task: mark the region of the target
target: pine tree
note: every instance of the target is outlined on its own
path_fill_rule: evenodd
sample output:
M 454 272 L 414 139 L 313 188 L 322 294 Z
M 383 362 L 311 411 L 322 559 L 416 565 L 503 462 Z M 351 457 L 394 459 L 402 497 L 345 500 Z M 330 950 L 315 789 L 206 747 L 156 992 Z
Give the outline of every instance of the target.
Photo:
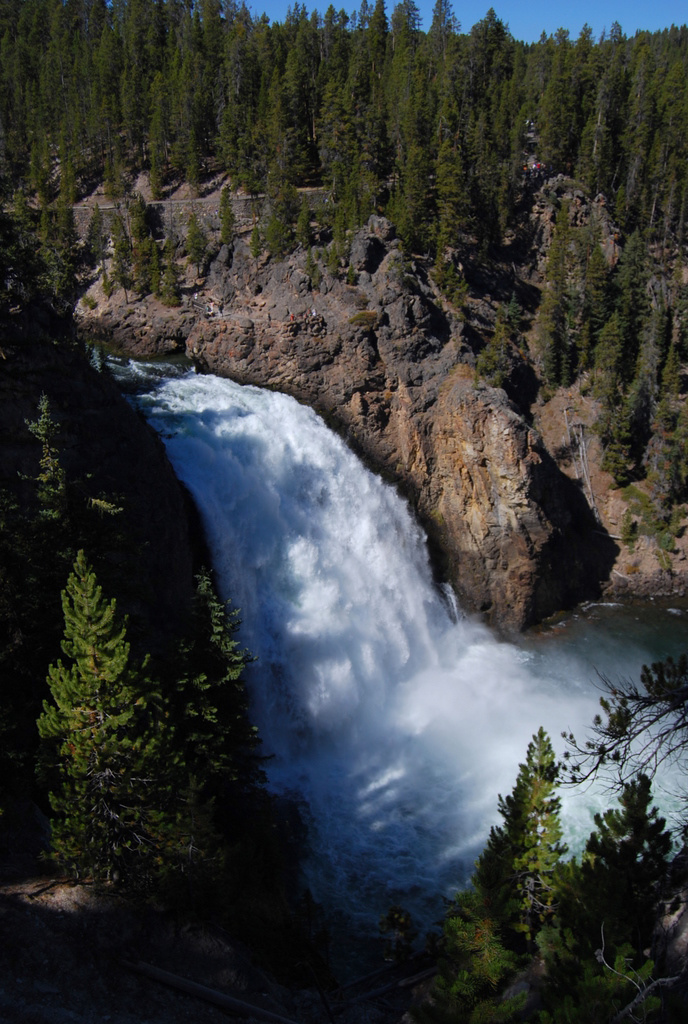
M 241 827 L 239 817 L 245 818 L 247 797 L 252 804 L 264 778 L 257 752 L 259 741 L 257 731 L 248 718 L 248 703 L 242 673 L 253 657 L 234 638 L 239 626 L 238 613 L 218 598 L 209 572 L 199 573 L 188 633 L 179 644 L 175 656 L 162 677 L 161 721 L 165 724 L 160 746 L 163 753 L 159 808 L 151 817 L 158 849 L 160 884 L 177 904 L 213 898 L 212 891 L 224 864 L 226 839 L 235 842 Z
M 190 215 L 187 227 L 186 248 L 189 263 L 196 266 L 197 274 L 199 277 L 202 272 L 202 267 L 207 249 L 207 238 L 199 223 L 196 215 L 193 211 Z
M 220 241 L 222 245 L 231 246 L 234 241 L 236 225 L 229 186 L 225 185 L 221 192 L 219 209 L 220 227 Z
M 569 307 L 567 287 L 569 270 L 569 256 L 571 235 L 568 206 L 564 202 L 557 216 L 555 229 L 547 262 L 545 291 L 543 297 L 539 324 L 545 373 L 548 382 L 553 385 L 565 385 L 571 382 L 574 357 L 571 348 L 569 333 Z
M 499 388 L 503 387 L 508 376 L 509 366 L 508 348 L 510 339 L 509 329 L 503 315 L 498 314 L 494 332 L 484 349 L 480 353 L 476 362 L 476 374 L 485 379 L 493 386 Z
M 250 251 L 253 258 L 257 259 L 260 255 L 262 251 L 262 240 L 257 222 L 253 227 L 250 242 Z
M 591 366 L 595 347 L 601 330 L 607 318 L 607 296 L 606 283 L 608 275 L 608 267 L 600 245 L 595 243 L 587 263 L 585 278 L 581 324 L 581 341 L 579 345 L 579 356 L 581 367 L 586 370 Z
M 559 770 L 549 738 L 541 727 L 528 746 L 525 764 L 521 764 L 513 792 L 505 798 L 500 797 L 498 806 L 504 825 L 493 827 L 485 849 L 478 860 L 473 878 L 476 889 L 493 892 L 493 900 L 502 923 L 517 932 L 523 933 L 529 943 L 552 913 L 554 902 L 552 879 L 558 862 L 565 853 L 559 816 L 560 800 L 556 793 L 556 784 Z
M 27 421 L 27 427 L 41 444 L 40 472 L 36 478 L 40 517 L 45 520 L 60 520 L 65 517 L 67 509 L 66 475 L 61 463 L 58 450 L 53 442 L 58 430 L 58 425 L 52 416 L 48 397 L 44 392 L 39 399 L 38 411 L 39 415 L 37 421 Z
M 583 898 L 592 918 L 589 936 L 593 942 L 597 940 L 600 920 L 605 922 L 605 937 L 610 946 L 630 942 L 636 951 L 642 951 L 650 941 L 655 919 L 655 910 L 665 879 L 672 840 L 665 821 L 652 805 L 651 782 L 646 775 L 641 774 L 624 788 L 619 801 L 620 806 L 595 815 L 596 831 L 590 835 L 582 865 Z
M 105 257 L 105 248 L 104 225 L 102 213 L 97 202 L 94 207 L 92 215 L 89 222 L 87 234 L 87 247 L 90 257 L 92 265 L 96 267 L 103 265 Z
M 114 250 L 113 254 L 112 277 L 113 281 L 125 291 L 125 301 L 128 302 L 128 291 L 132 286 L 133 282 L 132 273 L 132 258 L 131 245 L 122 216 L 118 214 L 113 219 L 112 228 L 113 244 Z
M 158 246 L 155 240 L 149 238 L 150 248 L 150 264 L 149 268 L 150 276 L 150 288 L 152 292 L 156 297 L 160 297 L 162 284 L 161 277 L 160 254 Z
M 173 240 L 169 236 L 164 244 L 163 258 L 163 270 L 161 290 L 161 297 L 163 302 L 169 306 L 177 306 L 180 304 L 179 289 L 179 277 L 176 259 L 175 248 Z
M 298 243 L 306 250 L 310 251 L 310 248 L 312 240 L 310 223 L 311 213 L 307 199 L 304 196 L 301 206 L 296 226 L 296 238 Z
M 52 845 L 59 860 L 81 877 L 89 875 L 97 879 L 112 879 L 135 869 L 134 860 L 151 854 L 152 845 L 147 813 L 155 771 L 157 744 L 146 719 L 146 706 L 155 694 L 143 671 L 132 666 L 125 625 L 117 617 L 115 600 L 106 601 L 82 550 L 78 553 L 62 599 L 65 626 L 62 649 L 68 661 L 51 665 L 47 679 L 53 700 L 45 701 L 38 722 L 39 733 L 49 749 L 44 760 L 56 768 L 57 782 L 49 797 L 55 816 L 52 822 Z
M 414 1010 L 414 1018 L 422 1024 L 451 1024 L 462 1021 L 490 1024 L 509 1024 L 522 1018 L 525 993 L 503 999 L 502 992 L 519 967 L 519 957 L 503 943 L 500 922 L 494 907 L 480 889 L 458 893 L 444 921 L 438 972 L 432 992 L 432 998 Z
M 640 774 L 623 788 L 619 807 L 594 816 L 596 829 L 590 836 L 580 863 L 575 860 L 562 864 L 555 877 L 558 907 L 554 926 L 541 930 L 538 941 L 547 966 L 545 1001 L 555 1020 L 565 1019 L 580 1024 L 591 1020 L 610 1021 L 619 1010 L 619 1004 L 629 1003 L 649 976 L 654 964 L 646 959 L 656 919 L 656 908 L 665 884 L 672 839 L 656 809 L 651 807 L 651 785 L 647 776 Z M 605 964 L 610 965 L 619 973 L 615 975 Z
M 173 707 L 174 741 L 169 745 L 191 776 L 212 789 L 211 780 L 240 781 L 242 786 L 262 778 L 254 755 L 258 740 L 256 729 L 247 719 L 248 703 L 242 673 L 253 659 L 234 637 L 240 625 L 238 614 L 217 596 L 210 574 L 205 570 L 196 578 L 196 591 L 189 634 L 181 643 L 174 664 L 174 678 L 166 689 Z

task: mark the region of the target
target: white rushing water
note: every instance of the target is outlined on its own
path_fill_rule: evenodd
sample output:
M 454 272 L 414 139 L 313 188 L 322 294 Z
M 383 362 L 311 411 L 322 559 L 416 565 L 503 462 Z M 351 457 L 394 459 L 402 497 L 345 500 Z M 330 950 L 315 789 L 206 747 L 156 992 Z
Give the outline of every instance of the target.
M 190 372 L 148 387 L 136 402 L 163 438 L 172 464 L 199 506 L 223 595 L 242 611 L 241 642 L 259 658 L 248 674 L 254 717 L 271 760 L 267 768 L 271 788 L 297 800 L 310 830 L 306 881 L 317 901 L 374 931 L 380 914 L 399 901 L 426 923 L 441 916 L 441 894 L 449 894 L 466 881 L 491 824 L 497 820 L 497 794 L 510 792 L 531 735 L 543 724 L 560 752 L 560 732 L 571 728 L 583 734 L 596 708 L 595 667 L 635 676 L 647 652 L 626 637 L 554 648 L 542 639 L 517 645 L 498 642 L 484 626 L 452 614 L 451 605 L 433 585 L 424 537 L 397 493 L 368 471 L 314 413 L 285 396 Z M 564 825 L 573 844 L 589 834 L 595 799 L 589 794 L 564 795 Z

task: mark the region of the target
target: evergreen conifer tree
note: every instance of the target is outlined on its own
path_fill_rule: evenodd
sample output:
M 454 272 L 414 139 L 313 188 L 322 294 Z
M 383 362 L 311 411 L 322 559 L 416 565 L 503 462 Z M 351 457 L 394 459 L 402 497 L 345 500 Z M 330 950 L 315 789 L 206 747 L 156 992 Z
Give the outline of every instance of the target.
M 540 314 L 540 329 L 545 375 L 551 385 L 569 384 L 572 378 L 573 356 L 569 334 L 569 316 L 567 286 L 569 269 L 570 231 L 568 206 L 564 202 L 557 216 L 556 225 L 547 263 L 546 282 Z
M 133 869 L 134 858 L 151 855 L 152 845 L 147 815 L 154 783 L 157 741 L 148 724 L 145 708 L 155 694 L 143 671 L 132 666 L 125 625 L 117 618 L 115 601 L 105 599 L 82 550 L 79 552 L 62 598 L 65 626 L 62 648 L 68 661 L 51 665 L 47 679 L 53 700 L 45 701 L 37 727 L 49 750 L 44 759 L 56 769 L 56 782 L 49 798 L 53 809 L 52 842 L 58 859 L 80 876 L 89 875 L 97 879 L 112 879 Z
M 180 304 L 179 289 L 179 278 L 175 252 L 175 247 L 172 238 L 169 236 L 165 242 L 163 254 L 163 269 L 161 289 L 161 297 L 163 302 L 169 306 L 176 306 Z
M 225 185 L 221 192 L 219 209 L 220 227 L 220 241 L 222 245 L 232 246 L 235 234 L 235 219 L 229 186 Z
M 453 1024 L 458 1021 L 481 1022 L 488 1024 L 509 1024 L 522 1018 L 525 993 L 503 998 L 502 992 L 520 965 L 519 957 L 505 945 L 498 915 L 487 894 L 478 888 L 458 893 L 444 921 L 438 972 L 432 992 L 432 998 L 414 1010 L 413 1017 L 422 1024 Z
M 253 227 L 250 239 L 250 251 L 253 258 L 257 259 L 260 255 L 262 251 L 262 240 L 257 222 Z
M 310 220 L 311 214 L 307 199 L 304 197 L 301 206 L 296 226 L 296 237 L 297 241 L 305 250 L 310 251 L 312 239 L 311 235 Z
M 196 266 L 197 276 L 201 275 L 207 247 L 207 238 L 199 223 L 196 215 L 193 211 L 190 215 L 187 228 L 186 249 L 189 263 Z
M 132 286 L 133 282 L 132 275 L 132 258 L 131 245 L 122 216 L 118 214 L 113 219 L 112 228 L 113 244 L 114 250 L 113 254 L 112 277 L 113 281 L 125 291 L 125 301 L 128 301 L 128 291 Z
M 180 757 L 187 772 L 207 785 L 213 780 L 242 780 L 243 785 L 261 777 L 254 754 L 258 741 L 256 729 L 247 718 L 247 700 L 242 674 L 252 657 L 236 640 L 235 635 L 239 627 L 238 612 L 229 610 L 228 605 L 217 597 L 210 574 L 204 570 L 198 577 L 189 636 L 182 641 L 174 665 L 174 678 L 166 688 L 173 710 L 171 715 L 175 737 L 169 754 Z
M 491 891 L 501 921 L 514 931 L 523 933 L 529 942 L 553 912 L 554 898 L 552 879 L 558 862 L 565 853 L 559 816 L 560 800 L 556 793 L 558 768 L 551 742 L 541 727 L 528 746 L 526 760 L 521 766 L 513 791 L 507 798 L 499 798 L 499 809 L 504 824 L 492 828 L 486 847 L 477 862 L 473 880 L 477 888 Z
M 592 943 L 599 937 L 599 922 L 604 920 L 606 941 L 612 946 L 629 942 L 640 952 L 649 943 L 654 922 L 654 912 L 665 878 L 668 858 L 672 844 L 666 822 L 652 805 L 651 782 L 646 775 L 641 774 L 625 786 L 619 801 L 620 806 L 595 815 L 596 831 L 590 835 L 581 868 L 584 902 L 592 919 L 589 934 Z
M 104 224 L 102 213 L 98 204 L 96 203 L 89 223 L 87 235 L 87 245 L 91 260 L 93 265 L 97 267 L 103 264 L 105 256 Z
M 642 773 L 624 787 L 619 806 L 595 815 L 596 830 L 590 835 L 580 863 L 574 860 L 561 864 L 554 881 L 559 905 L 553 926 L 543 929 L 537 939 L 548 968 L 544 1000 L 553 1017 L 544 1017 L 544 1021 L 565 1019 L 580 1024 L 591 1020 L 610 1021 L 623 1003 L 630 1003 L 647 982 L 654 964 L 646 959 L 656 918 L 656 909 L 665 884 L 671 839 L 664 820 L 651 805 L 651 783 Z

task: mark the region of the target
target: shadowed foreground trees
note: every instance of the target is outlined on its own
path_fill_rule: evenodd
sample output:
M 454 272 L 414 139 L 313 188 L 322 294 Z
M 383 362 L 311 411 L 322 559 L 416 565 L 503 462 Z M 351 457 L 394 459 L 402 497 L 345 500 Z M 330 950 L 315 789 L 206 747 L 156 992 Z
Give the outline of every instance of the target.
M 665 661 L 642 667 L 640 685 L 629 679 L 613 682 L 605 676 L 601 678 L 604 695 L 599 699 L 604 715 L 597 715 L 593 723 L 592 738 L 580 744 L 572 733 L 563 734 L 570 747 L 565 756 L 570 781 L 584 782 L 602 772 L 619 788 L 639 771 L 652 775 L 662 765 L 685 761 L 688 742 L 688 656 L 684 654 L 676 661 L 669 656 Z
M 117 623 L 115 601 L 106 601 L 81 550 L 63 595 L 65 631 L 62 647 L 68 663 L 60 661 L 50 667 L 48 680 L 53 702 L 46 701 L 38 723 L 39 733 L 53 748 L 59 782 L 49 796 L 55 816 L 52 823 L 52 844 L 61 862 L 72 867 L 77 874 L 109 879 L 128 869 L 134 856 L 149 857 L 155 848 L 150 819 L 159 772 L 159 744 L 147 709 L 157 697 L 143 667 L 132 666 L 124 623 Z
M 180 875 L 197 884 L 219 867 L 221 859 L 221 838 L 214 822 L 213 800 L 231 783 L 243 787 L 259 784 L 262 777 L 254 754 L 258 736 L 246 718 L 246 702 L 240 675 L 249 657 L 231 637 L 238 625 L 215 595 L 208 575 L 201 575 L 191 628 L 179 651 L 174 675 L 161 686 L 150 679 L 148 659 L 136 665 L 132 660 L 124 622 L 118 619 L 115 600 L 107 600 L 81 550 L 62 596 L 65 626 L 62 648 L 67 660 L 51 665 L 48 679 L 52 700 L 46 701 L 37 725 L 44 742 L 43 769 L 51 780 L 52 842 L 57 859 L 77 875 L 109 880 L 117 878 L 138 889 L 164 884 L 177 886 Z
M 448 910 L 443 926 L 438 976 L 430 1001 L 413 1014 L 423 1024 L 447 1024 L 459 1021 L 484 1024 L 528 1019 L 543 1024 L 615 1024 L 623 1020 L 683 1022 L 686 1008 L 679 994 L 682 974 L 668 975 L 656 926 L 663 900 L 672 898 L 669 867 L 673 849 L 671 833 L 652 802 L 650 777 L 637 769 L 639 764 L 663 763 L 668 755 L 686 760 L 683 711 L 686 665 L 683 658 L 642 669 L 642 688 L 628 682 L 602 700 L 608 723 L 598 718 L 594 727 L 598 737 L 582 749 L 588 760 L 588 776 L 606 763 L 602 742 L 610 743 L 611 762 L 621 769 L 619 805 L 594 816 L 594 827 L 580 856 L 564 860 L 556 785 L 560 774 L 549 740 L 541 728 L 533 738 L 511 795 L 498 801 L 503 824 L 493 827 L 471 880 L 471 888 L 458 893 Z M 508 986 L 527 977 L 532 990 L 534 964 L 538 975 L 536 1000 Z M 635 739 L 641 739 L 639 762 L 632 745 Z

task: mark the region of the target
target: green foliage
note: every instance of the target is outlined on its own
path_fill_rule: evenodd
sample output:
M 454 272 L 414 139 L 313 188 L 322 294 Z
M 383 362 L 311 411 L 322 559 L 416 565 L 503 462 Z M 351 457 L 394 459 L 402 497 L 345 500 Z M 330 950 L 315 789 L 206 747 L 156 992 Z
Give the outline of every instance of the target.
M 538 1024 L 606 1024 L 617 1017 L 620 1007 L 630 1006 L 637 999 L 636 1007 L 644 1016 L 631 1018 L 648 1022 L 657 1019 L 656 1014 L 661 1005 L 661 999 L 649 991 L 653 966 L 652 960 L 647 960 L 637 968 L 631 966 L 629 955 L 631 947 L 625 946 L 605 969 L 601 970 L 598 961 L 578 964 L 576 980 L 571 991 L 563 993 L 553 1005 L 551 1014 L 547 1009 L 538 1015 Z M 601 948 L 598 953 L 603 956 L 605 951 Z M 646 995 L 641 1000 L 638 995 Z
M 626 514 L 632 522 L 633 537 L 640 535 L 654 538 L 659 548 L 666 551 L 673 551 L 675 538 L 683 531 L 684 510 L 682 506 L 670 506 L 672 512 L 667 516 L 661 505 L 659 509 L 655 494 L 649 494 L 632 484 L 623 489 L 623 495 L 629 506 Z M 624 526 L 622 522 L 622 539 L 624 539 Z
M 477 1024 L 505 1024 L 519 1019 L 525 1000 L 525 993 L 506 999 L 502 999 L 502 992 L 515 973 L 520 963 L 519 958 L 506 948 L 501 938 L 499 924 L 491 910 L 490 904 L 479 891 L 466 891 L 458 894 L 448 912 L 443 925 L 442 947 L 437 976 L 432 992 L 432 1001 L 414 1010 L 414 1018 L 422 1024 L 448 1024 L 452 1021 L 463 1020 Z
M 642 950 L 649 941 L 654 923 L 654 913 L 664 880 L 672 844 L 665 821 L 651 805 L 651 783 L 646 775 L 641 774 L 625 786 L 620 798 L 620 806 L 594 816 L 596 828 L 586 844 L 586 855 L 581 864 L 582 886 L 590 908 L 604 923 L 606 942 L 614 947 L 630 940 L 635 950 Z M 595 928 L 594 943 L 598 939 Z
M 41 444 L 40 470 L 36 480 L 39 505 L 39 514 L 42 518 L 54 521 L 64 519 L 67 504 L 66 485 L 66 476 L 59 457 L 59 452 L 53 442 L 59 428 L 52 416 L 48 397 L 44 392 L 40 398 L 38 408 L 39 418 L 35 421 L 27 421 L 27 428 Z
M 508 348 L 510 339 L 508 329 L 504 320 L 498 317 L 494 332 L 484 349 L 480 353 L 476 362 L 476 374 L 489 382 L 492 386 L 502 388 L 508 376 L 509 366 Z
M 310 285 L 312 290 L 318 290 L 320 285 L 321 277 L 321 273 L 319 265 L 313 254 L 313 250 L 309 248 L 306 256 L 305 271 L 309 279 Z
M 143 668 L 133 668 L 124 625 L 117 622 L 115 601 L 106 602 L 82 551 L 78 555 L 63 595 L 65 630 L 62 648 L 68 663 L 58 662 L 50 667 L 48 678 L 52 701 L 46 701 L 38 723 L 40 736 L 49 743 L 45 767 L 56 769 L 58 781 L 49 797 L 56 816 L 52 823 L 52 843 L 58 859 L 80 876 L 110 879 L 131 869 L 132 858 L 149 856 L 153 845 L 147 812 L 157 753 L 156 738 L 145 719 L 146 706 L 155 695 Z
M 168 238 L 165 243 L 163 254 L 163 270 L 161 286 L 161 298 L 164 303 L 169 306 L 178 306 L 180 303 L 179 272 L 176 261 L 176 256 L 174 243 L 172 239 Z
M 353 325 L 360 325 L 369 328 L 374 328 L 377 322 L 377 315 L 376 311 L 362 310 L 350 317 L 348 322 Z
M 200 226 L 196 214 L 192 211 L 190 215 L 187 227 L 186 245 L 186 249 L 189 265 L 196 265 L 197 275 L 201 275 L 208 244 L 207 236 Z
M 557 216 L 555 230 L 548 256 L 545 287 L 539 319 L 545 378 L 549 384 L 556 386 L 571 383 L 574 367 L 574 357 L 570 337 L 571 303 L 568 288 L 571 258 L 569 212 L 567 204 L 562 204 Z
M 581 745 L 572 733 L 564 734 L 569 746 L 566 758 L 568 777 L 574 781 L 589 779 L 601 771 L 607 771 L 622 784 L 631 781 L 639 773 L 650 774 L 666 761 L 671 762 L 683 756 L 688 738 L 684 716 L 684 705 L 688 691 L 688 656 L 682 655 L 676 662 L 672 658 L 643 667 L 639 685 L 630 680 L 611 681 L 603 677 L 605 693 L 600 702 L 604 716 L 596 716 L 593 725 L 593 737 Z
M 555 791 L 559 771 L 549 739 L 542 727 L 529 744 L 525 763 L 521 765 L 512 794 L 498 801 L 504 824 L 492 827 L 485 849 L 477 861 L 470 889 L 458 893 L 444 920 L 438 975 L 431 1002 L 415 1015 L 424 1024 L 457 1020 L 497 1022 L 521 1019 L 526 993 L 504 999 L 502 993 L 523 961 L 525 949 L 532 946 L 535 935 L 551 926 L 556 909 L 555 876 L 565 852 L 559 818 L 560 801 Z
M 621 529 L 621 541 L 632 551 L 638 535 L 638 524 L 633 518 L 630 508 L 627 508 L 622 518 Z
M 270 255 L 276 258 L 280 258 L 288 253 L 292 246 L 293 238 L 292 233 L 288 225 L 277 215 L 273 214 L 269 220 L 265 232 L 265 243 Z
M 296 240 L 302 247 L 310 252 L 310 248 L 312 243 L 311 220 L 311 211 L 307 200 L 304 196 L 301 206 L 296 226 Z
M 62 649 L 68 661 L 51 665 L 48 680 L 52 700 L 45 702 L 37 724 L 44 743 L 42 770 L 51 784 L 52 842 L 56 858 L 80 877 L 123 881 L 137 890 L 155 888 L 179 904 L 198 901 L 221 872 L 227 853 L 220 833 L 226 833 L 239 795 L 255 789 L 264 779 L 256 756 L 257 734 L 249 722 L 241 673 L 250 658 L 234 638 L 239 621 L 217 597 L 208 574 L 200 575 L 190 628 L 169 665 L 161 665 L 164 686 L 151 682 L 148 662 L 133 664 L 125 624 L 117 619 L 115 600 L 106 601 L 83 552 L 79 552 L 62 599 L 65 624 Z
M 650 780 L 642 774 L 625 786 L 620 797 L 620 806 L 595 815 L 596 829 L 590 836 L 580 863 L 573 861 L 560 867 L 555 882 L 560 904 L 552 927 L 542 930 L 538 941 L 547 966 L 547 982 L 544 993 L 545 1003 L 555 1019 L 608 1021 L 624 1003 L 630 1003 L 640 992 L 646 1013 L 655 1007 L 648 982 L 653 968 L 644 951 L 651 941 L 656 909 L 665 881 L 672 842 L 664 821 L 651 806 Z
M 179 758 L 190 775 L 217 790 L 218 785 L 240 780 L 243 786 L 263 779 L 254 754 L 258 743 L 257 731 L 248 720 L 248 708 L 242 672 L 253 659 L 234 638 L 240 624 L 237 611 L 232 611 L 217 597 L 210 575 L 205 571 L 197 577 L 196 593 L 188 635 L 181 641 L 174 663 L 174 677 L 166 688 L 174 707 L 172 714 L 174 740 L 170 744 L 170 757 Z
M 219 209 L 220 225 L 220 241 L 222 245 L 231 246 L 234 241 L 236 226 L 235 219 L 231 197 L 231 192 L 229 186 L 225 185 L 221 192 Z
M 496 241 L 513 213 L 519 186 L 524 120 L 536 117 L 543 158 L 560 171 L 579 169 L 588 188 L 607 195 L 622 229 L 679 225 L 685 184 L 685 142 L 676 129 L 686 77 L 680 36 L 667 32 L 627 40 L 609 35 L 596 43 L 584 32 L 574 45 L 564 30 L 531 46 L 517 42 L 493 11 L 462 36 L 452 13 L 437 15 L 427 33 L 421 32 L 411 4 L 393 12 L 391 30 L 382 4 L 350 25 L 336 13 L 315 22 L 301 18 L 291 29 L 233 9 L 220 15 L 214 3 L 186 9 L 164 1 L 150 17 L 151 31 L 131 27 L 146 22 L 136 0 L 99 10 L 96 32 L 82 19 L 46 18 L 45 31 L 36 35 L 31 18 L 17 18 L 8 30 L 2 64 L 2 114 L 9 163 L 30 178 L 41 202 L 51 200 L 53 155 L 58 157 L 60 187 L 65 198 L 79 188 L 81 175 L 89 171 L 106 178 L 110 198 L 123 197 L 128 173 L 148 164 L 155 197 L 159 196 L 170 164 L 196 188 L 209 161 L 218 159 L 256 195 L 271 172 L 287 182 L 323 171 L 334 196 L 347 194 L 364 221 L 375 206 L 381 183 L 396 178 L 411 215 L 403 230 L 424 233 L 438 219 L 453 235 L 459 226 L 482 224 L 489 241 Z
M 257 224 L 254 224 L 251 235 L 250 242 L 250 251 L 253 258 L 256 259 L 260 256 L 263 250 L 263 245 L 259 229 Z
M 522 764 L 512 793 L 505 798 L 499 797 L 499 810 L 504 825 L 493 827 L 485 849 L 476 863 L 473 882 L 479 891 L 488 892 L 501 924 L 524 936 L 529 944 L 553 912 L 555 900 L 552 878 L 560 859 L 565 853 L 560 822 L 560 798 L 555 794 L 559 770 L 550 741 L 541 727 L 528 746 L 526 761 Z
M 133 286 L 132 267 L 132 256 L 131 245 L 124 222 L 120 214 L 116 214 L 113 219 L 112 226 L 113 249 L 112 272 L 112 281 L 125 291 L 125 299 L 128 303 L 128 290 Z
M 92 266 L 99 266 L 103 265 L 105 258 L 105 244 L 104 223 L 102 213 L 98 204 L 96 202 L 89 222 L 86 241 L 87 250 Z

